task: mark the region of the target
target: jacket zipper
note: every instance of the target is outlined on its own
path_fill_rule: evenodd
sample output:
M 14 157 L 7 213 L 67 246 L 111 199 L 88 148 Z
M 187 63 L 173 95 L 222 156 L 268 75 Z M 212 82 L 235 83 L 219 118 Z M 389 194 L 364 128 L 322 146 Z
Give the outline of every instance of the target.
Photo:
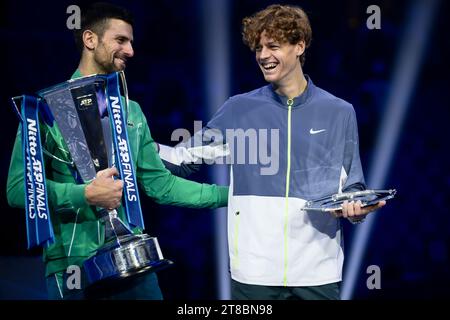
M 284 276 L 283 278 L 284 286 L 287 286 L 287 277 L 288 255 L 288 239 L 287 235 L 288 227 L 288 212 L 289 206 L 288 208 L 289 194 L 290 179 L 291 161 L 290 162 L 291 155 L 291 114 L 293 102 L 294 102 L 292 98 L 287 100 L 288 110 L 288 131 L 287 135 L 288 139 L 287 144 L 287 166 L 286 179 L 285 210 L 284 233 Z

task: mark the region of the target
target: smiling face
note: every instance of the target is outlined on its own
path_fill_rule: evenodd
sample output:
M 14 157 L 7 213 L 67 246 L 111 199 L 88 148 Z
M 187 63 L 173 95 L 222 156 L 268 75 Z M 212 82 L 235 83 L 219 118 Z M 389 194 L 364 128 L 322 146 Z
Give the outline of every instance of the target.
M 300 42 L 297 44 L 291 44 L 287 42 L 281 43 L 273 39 L 267 37 L 266 33 L 264 30 L 261 35 L 259 43 L 255 48 L 257 62 L 267 82 L 280 86 L 285 86 L 294 81 L 298 75 L 302 74 L 299 57 L 305 50 L 304 42 Z
M 127 60 L 135 54 L 132 46 L 133 40 L 133 33 L 132 26 L 126 22 L 118 19 L 109 19 L 108 24 L 101 38 L 98 38 L 97 43 L 93 52 L 93 61 L 98 73 L 109 73 L 124 70 L 126 67 Z

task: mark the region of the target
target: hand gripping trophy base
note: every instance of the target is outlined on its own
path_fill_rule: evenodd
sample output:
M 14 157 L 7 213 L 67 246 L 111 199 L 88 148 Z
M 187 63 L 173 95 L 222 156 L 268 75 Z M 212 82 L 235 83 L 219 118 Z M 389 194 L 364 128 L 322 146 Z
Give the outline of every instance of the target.
M 97 250 L 96 254 L 85 261 L 83 266 L 86 274 L 90 291 L 100 288 L 106 287 L 122 279 L 133 277 L 149 272 L 155 272 L 170 266 L 174 263 L 170 260 L 164 259 L 156 237 L 151 237 L 146 234 L 141 234 L 135 235 L 117 216 L 116 209 L 109 212 L 101 208 L 100 213 L 105 226 L 105 243 Z

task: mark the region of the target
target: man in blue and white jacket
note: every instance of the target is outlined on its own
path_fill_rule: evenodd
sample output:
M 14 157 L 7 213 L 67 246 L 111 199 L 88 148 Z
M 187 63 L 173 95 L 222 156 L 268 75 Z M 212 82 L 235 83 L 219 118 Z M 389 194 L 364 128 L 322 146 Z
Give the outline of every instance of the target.
M 202 137 L 193 139 L 206 146 L 202 150 L 208 159 L 222 154 L 215 152 L 222 142 L 227 143 L 231 167 L 228 209 L 228 237 L 233 299 L 339 299 L 339 284 L 342 279 L 343 253 L 342 232 L 339 217 L 345 217 L 354 222 L 361 222 L 368 213 L 384 206 L 384 200 L 373 206 L 361 208 L 360 202 L 345 203 L 342 210 L 331 214 L 303 211 L 306 201 L 341 192 L 365 190 L 365 184 L 359 154 L 357 123 L 352 105 L 315 86 L 311 79 L 303 74 L 302 66 L 305 60 L 305 50 L 309 47 L 311 39 L 311 29 L 307 15 L 302 9 L 292 6 L 273 5 L 243 20 L 243 40 L 256 54 L 256 60 L 268 85 L 250 92 L 229 98 L 208 123 L 201 133 Z M 198 146 L 184 146 L 173 149 L 162 146 L 160 154 L 165 161 L 175 157 L 193 161 L 199 157 Z

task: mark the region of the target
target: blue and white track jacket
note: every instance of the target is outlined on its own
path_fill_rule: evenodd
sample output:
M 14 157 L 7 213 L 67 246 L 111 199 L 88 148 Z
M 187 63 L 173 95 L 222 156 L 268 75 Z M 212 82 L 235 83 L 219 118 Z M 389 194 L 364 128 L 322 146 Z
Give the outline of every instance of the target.
M 228 207 L 228 238 L 231 273 L 233 279 L 242 283 L 275 286 L 314 286 L 341 281 L 343 260 L 343 242 L 340 221 L 327 213 L 302 211 L 306 201 L 337 193 L 366 189 L 359 154 L 357 125 L 355 113 L 352 105 L 315 86 L 307 76 L 308 82 L 307 88 L 302 95 L 291 100 L 277 94 L 270 85 L 229 98 L 208 123 L 205 129 L 217 129 L 226 140 L 230 148 L 230 187 Z M 219 140 L 214 132 L 207 135 L 206 143 Z

